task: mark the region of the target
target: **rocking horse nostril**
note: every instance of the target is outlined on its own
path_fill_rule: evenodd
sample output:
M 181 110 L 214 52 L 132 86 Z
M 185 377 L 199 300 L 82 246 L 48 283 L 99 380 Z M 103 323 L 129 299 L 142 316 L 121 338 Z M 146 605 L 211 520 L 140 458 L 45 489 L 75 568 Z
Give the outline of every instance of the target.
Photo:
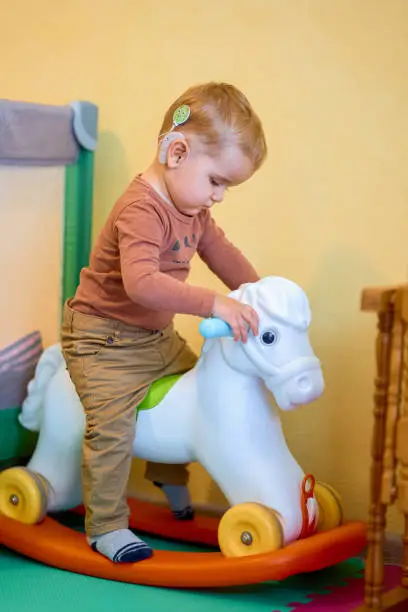
M 311 387 L 311 382 L 308 376 L 303 376 L 299 378 L 298 382 L 298 386 L 300 390 L 305 391 L 309 391 Z
M 249 531 L 244 531 L 241 535 L 241 541 L 244 545 L 249 546 L 253 543 L 253 539 L 251 533 L 247 532 Z

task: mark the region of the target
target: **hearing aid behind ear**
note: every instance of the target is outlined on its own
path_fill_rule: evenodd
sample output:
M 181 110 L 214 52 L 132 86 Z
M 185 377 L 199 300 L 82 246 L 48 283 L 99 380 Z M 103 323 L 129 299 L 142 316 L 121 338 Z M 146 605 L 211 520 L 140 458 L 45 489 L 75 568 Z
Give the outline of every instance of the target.
M 173 122 L 172 126 L 168 132 L 161 135 L 162 137 L 159 148 L 158 159 L 161 164 L 166 164 L 168 148 L 173 141 L 179 139 L 185 139 L 184 135 L 180 132 L 173 132 L 174 128 L 178 127 L 186 122 L 190 116 L 190 107 L 187 105 L 182 105 L 175 110 L 173 116 Z
M 185 139 L 184 135 L 180 132 L 168 132 L 163 138 L 160 143 L 158 157 L 159 162 L 162 164 L 166 164 L 167 159 L 167 155 L 170 144 L 174 141 L 178 139 Z

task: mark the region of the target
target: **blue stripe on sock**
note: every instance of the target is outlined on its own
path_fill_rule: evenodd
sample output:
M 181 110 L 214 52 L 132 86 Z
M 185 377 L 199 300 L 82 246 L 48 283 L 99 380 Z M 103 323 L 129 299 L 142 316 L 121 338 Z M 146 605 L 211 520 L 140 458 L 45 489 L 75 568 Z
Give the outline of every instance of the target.
M 134 562 L 143 560 L 148 558 L 152 556 L 153 552 L 151 548 L 147 544 L 143 543 L 137 544 L 130 544 L 123 547 L 114 555 L 113 562 L 119 563 L 122 562 Z
M 141 542 L 139 543 L 130 543 L 120 548 L 115 554 L 115 555 L 122 554 L 125 552 L 129 552 L 130 550 L 134 550 L 142 548 L 149 548 L 147 544 Z

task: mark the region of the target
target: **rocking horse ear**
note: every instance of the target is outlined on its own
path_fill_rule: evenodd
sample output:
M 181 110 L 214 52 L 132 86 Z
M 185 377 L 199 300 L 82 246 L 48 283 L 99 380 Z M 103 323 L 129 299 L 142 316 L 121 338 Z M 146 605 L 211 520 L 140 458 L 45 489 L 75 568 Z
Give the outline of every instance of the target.
M 218 318 L 210 318 L 202 321 L 199 326 L 199 330 L 202 336 L 206 339 L 225 337 L 233 337 L 233 333 L 231 327 L 224 321 Z

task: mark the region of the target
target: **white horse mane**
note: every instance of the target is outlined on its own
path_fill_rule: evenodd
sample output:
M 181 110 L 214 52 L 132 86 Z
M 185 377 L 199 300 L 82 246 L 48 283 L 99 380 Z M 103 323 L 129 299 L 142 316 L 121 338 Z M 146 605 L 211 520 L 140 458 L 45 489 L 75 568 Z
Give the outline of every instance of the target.
M 307 297 L 303 290 L 295 283 L 287 279 L 276 276 L 268 276 L 255 283 L 249 283 L 241 285 L 237 290 L 230 293 L 229 296 L 236 299 L 241 302 L 249 305 L 257 311 L 260 316 L 264 315 L 269 316 L 273 315 L 276 319 L 301 331 L 306 331 L 310 325 L 311 319 L 311 313 Z

